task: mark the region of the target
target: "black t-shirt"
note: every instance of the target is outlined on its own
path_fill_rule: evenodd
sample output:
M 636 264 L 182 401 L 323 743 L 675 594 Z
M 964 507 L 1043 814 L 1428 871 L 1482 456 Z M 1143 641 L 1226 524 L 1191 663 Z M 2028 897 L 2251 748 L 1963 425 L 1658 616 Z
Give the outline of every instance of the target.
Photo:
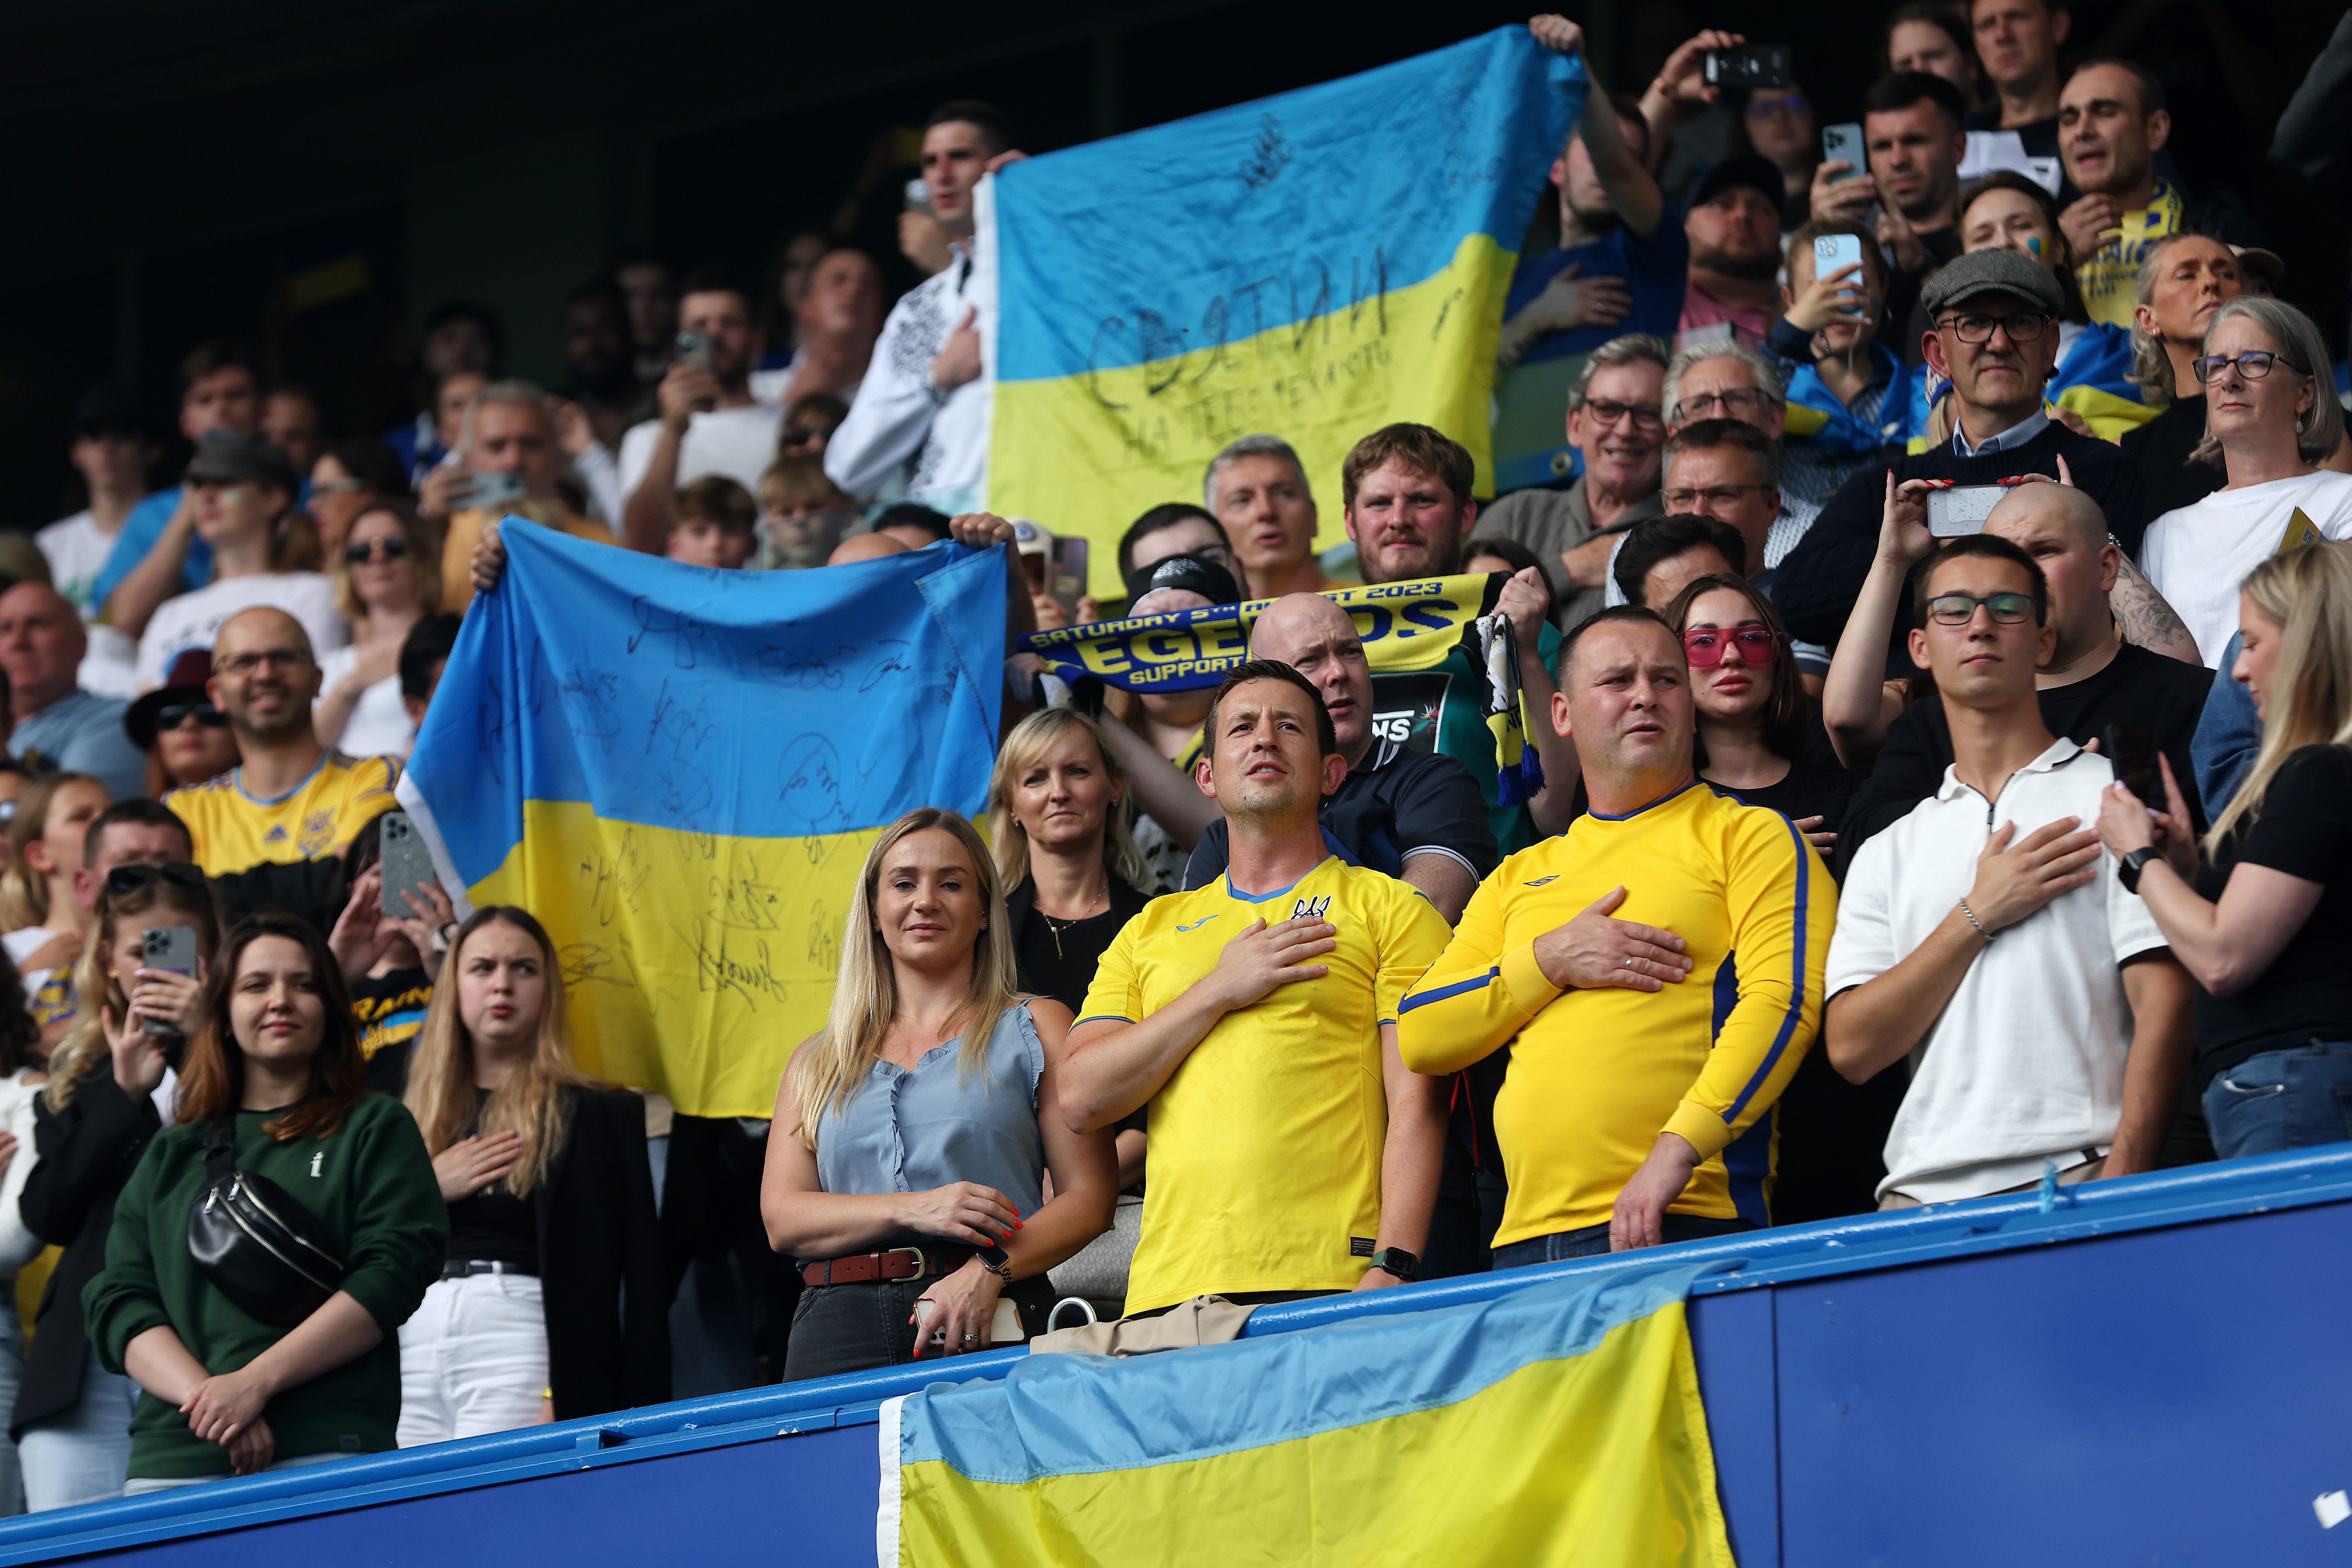
M 1823 819 L 1823 826 L 1834 832 L 1844 819 L 1847 805 L 1859 782 L 1858 776 L 1845 769 L 1799 758 L 1791 763 L 1789 773 L 1778 783 L 1759 788 L 1740 788 L 1723 784 L 1715 786 L 1749 805 L 1776 810 L 1794 822 L 1817 816 Z
M 2055 421 L 2014 449 L 1964 458 L 1948 440 L 1916 456 L 1895 447 L 1882 448 L 1880 461 L 1865 468 L 1833 492 L 1801 542 L 1774 572 L 1771 596 L 1792 637 L 1834 647 L 1867 578 L 1876 554 L 1887 469 L 1900 480 L 1940 479 L 1969 486 L 1990 485 L 2030 471 L 2058 477 L 2056 458 L 2063 454 L 2077 487 L 2097 503 L 2124 551 L 2136 555 L 2146 523 L 2137 468 L 2110 442 L 2078 436 Z
M 364 976 L 351 983 L 352 1012 L 365 1064 L 365 1080 L 368 1089 L 397 1099 L 404 1095 L 410 1059 L 433 994 L 433 980 L 421 966 L 396 969 L 380 976 Z
M 2200 395 L 2174 401 L 2153 418 L 2122 436 L 2121 450 L 2139 468 L 2143 512 L 2148 522 L 2170 510 L 2191 505 L 2221 488 L 2228 476 L 2219 464 L 2191 461 L 2189 454 L 2202 441 L 2206 426 L 2206 399 Z
M 450 1233 L 446 1257 L 451 1261 L 488 1261 L 507 1264 L 535 1272 L 539 1268 L 535 1215 L 530 1202 L 512 1195 L 503 1179 L 488 1190 L 448 1205 Z M 469 1131 L 478 1128 L 491 1091 L 477 1089 L 475 1119 Z
M 1320 814 L 1327 836 L 1358 864 L 1391 876 L 1400 876 L 1404 858 L 1424 850 L 1437 850 L 1458 859 L 1477 881 L 1494 870 L 1500 858 L 1476 781 L 1461 763 L 1434 752 L 1412 750 L 1378 740 L 1360 768 L 1351 768 L 1337 791 L 1326 798 Z M 1187 865 L 1184 886 L 1187 890 L 1207 886 L 1226 869 L 1229 858 L 1227 826 L 1222 817 L 1208 826 Z
M 2038 692 L 2038 703 L 2044 724 L 2052 733 L 2086 744 L 2111 725 L 2137 726 L 2153 731 L 2179 782 L 2194 821 L 2201 829 L 2204 820 L 2189 750 L 2214 675 L 2211 670 L 2126 644 L 2105 668 L 2080 681 Z M 1855 789 L 1833 848 L 1832 869 L 1841 879 L 1861 845 L 1935 793 L 1955 757 L 1942 700 L 1929 697 L 1894 720 L 1871 775 Z
M 2261 866 L 2324 885 L 2319 903 L 2263 973 L 2234 995 L 2218 998 L 2200 990 L 2195 1002 L 2197 1077 L 2200 1083 L 2259 1053 L 2296 1048 L 2313 1042 L 2352 1042 L 2352 746 L 2323 744 L 2301 748 L 2287 758 L 2269 784 L 2260 814 L 2251 826 L 2235 829 L 2198 873 L 2196 889 L 2203 898 L 2218 901 L 2233 868 L 2240 863 Z
M 1020 925 L 1015 956 L 1020 989 L 1058 1001 L 1076 1015 L 1094 977 L 1099 960 L 1125 924 L 1129 915 L 1114 905 L 1099 913 L 1073 921 L 1056 921 L 1032 907 Z

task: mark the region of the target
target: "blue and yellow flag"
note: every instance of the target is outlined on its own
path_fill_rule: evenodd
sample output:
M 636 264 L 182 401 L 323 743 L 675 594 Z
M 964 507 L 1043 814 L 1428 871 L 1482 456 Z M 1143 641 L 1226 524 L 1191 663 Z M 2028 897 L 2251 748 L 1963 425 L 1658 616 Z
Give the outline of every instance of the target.
M 1268 1563 L 1733 1568 L 1683 1301 L 1702 1264 L 1623 1276 L 1556 1280 L 1473 1306 L 1359 1319 L 1339 1325 L 1129 1359 L 1061 1354 L 1028 1358 L 1001 1380 L 936 1385 L 883 1405 L 877 1544 L 880 1567 L 975 1562 L 1008 1568 L 1092 1563 L 1139 1568 Z
M 397 792 L 426 837 L 446 887 L 476 903 L 521 904 L 548 926 L 563 968 L 576 1057 L 588 1073 L 663 1093 L 693 1116 L 765 1116 L 790 1050 L 826 1019 L 851 889 L 877 831 L 916 806 L 975 812 L 984 805 L 998 725 L 1005 603 L 1003 552 L 950 544 L 822 572 L 740 573 L 693 567 L 568 538 L 510 516 L 501 524 L 509 563 L 499 589 L 475 600 Z
M 1491 493 L 1489 399 L 1501 310 L 1520 243 L 1585 89 L 1580 68 L 1513 26 L 1371 72 L 1015 163 L 992 180 L 981 240 L 997 285 L 990 509 L 1092 538 L 1096 592 L 1118 592 L 1112 547 L 1129 522 L 1153 504 L 1199 498 L 1206 464 L 1231 439 L 1261 431 L 1284 437 L 1302 454 L 1328 537 L 1339 534 L 1339 464 L 1358 438 L 1391 421 L 1426 422 L 1465 445 L 1478 460 L 1480 493 Z

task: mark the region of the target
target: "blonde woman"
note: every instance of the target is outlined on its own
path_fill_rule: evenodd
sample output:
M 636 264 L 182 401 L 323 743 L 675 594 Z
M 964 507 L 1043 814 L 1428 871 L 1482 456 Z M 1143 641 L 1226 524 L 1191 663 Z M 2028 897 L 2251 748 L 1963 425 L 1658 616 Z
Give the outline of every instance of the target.
M 71 1016 L 71 1005 L 59 986 L 44 997 L 42 989 L 53 972 L 68 968 L 82 950 L 90 918 L 73 892 L 73 873 L 82 866 L 84 841 L 90 823 L 112 803 L 105 784 L 87 773 L 63 773 L 46 775 L 26 790 L 7 827 L 13 862 L 0 877 L 0 921 L 7 931 L 0 944 L 21 974 L 26 1000 L 45 1027 Z
M 313 708 L 313 726 L 321 742 L 353 756 L 386 755 L 405 758 L 415 731 L 401 697 L 398 659 L 406 637 L 421 618 L 438 609 L 441 583 L 439 561 L 433 539 L 406 503 L 380 500 L 352 519 L 342 545 L 329 562 L 335 609 L 352 625 L 352 643 L 320 658 L 321 696 Z
M 2322 543 L 2275 555 L 2245 577 L 2238 607 L 2244 645 L 2231 675 L 2245 686 L 2263 721 L 2262 745 L 2242 784 L 2213 822 L 2199 855 L 2180 787 L 2159 752 L 2168 810 L 2153 813 L 2119 784 L 2103 803 L 2098 829 L 2126 886 L 2137 886 L 2175 955 L 2197 981 L 2195 1069 L 2213 1143 L 2224 1158 L 2352 1139 L 2352 975 L 2343 959 L 2352 942 L 2352 821 L 2343 804 L 2352 794 L 2352 544 Z
M 29 1510 L 44 1511 L 121 1496 L 131 1452 L 130 1426 L 138 1392 L 128 1377 L 100 1365 L 85 1332 L 81 1291 L 103 1265 L 116 1200 L 144 1149 L 166 1123 L 185 1045 L 203 1025 L 202 982 L 215 960 L 222 931 L 217 904 L 200 869 L 183 861 L 113 868 L 100 892 L 93 927 L 73 972 L 76 994 L 103 1000 L 78 1015 L 49 1058 L 49 1077 L 36 1105 L 31 1169 L 19 1205 L 25 1223 L 42 1242 L 64 1248 L 43 1295 L 12 1419 Z M 197 934 L 198 975 L 192 977 L 142 967 L 142 932 L 149 928 L 187 927 Z M 170 1032 L 150 1033 L 150 1018 Z
M 908 1363 L 936 1344 L 944 1355 L 987 1349 L 1001 1293 L 1016 1304 L 1024 1334 L 1038 1331 L 1054 1295 L 1044 1275 L 1108 1226 L 1115 1182 L 1109 1133 L 1073 1134 L 1057 1100 L 1070 1009 L 1019 992 L 1005 907 L 992 857 L 969 822 L 950 812 L 923 807 L 886 828 L 866 858 L 847 920 L 829 1025 L 797 1048 L 779 1089 L 761 1201 L 770 1245 L 797 1259 L 805 1288 L 793 1318 L 784 1373 L 787 1382 Z
M 551 941 L 536 919 L 517 907 L 478 909 L 454 937 L 409 1068 L 405 1102 L 424 1133 L 451 1222 L 446 1264 L 416 1313 L 401 1327 L 402 1447 L 664 1402 L 670 1398 L 669 1289 L 661 1253 L 641 1098 L 591 1081 L 572 1066 L 564 1018 L 564 994 Z

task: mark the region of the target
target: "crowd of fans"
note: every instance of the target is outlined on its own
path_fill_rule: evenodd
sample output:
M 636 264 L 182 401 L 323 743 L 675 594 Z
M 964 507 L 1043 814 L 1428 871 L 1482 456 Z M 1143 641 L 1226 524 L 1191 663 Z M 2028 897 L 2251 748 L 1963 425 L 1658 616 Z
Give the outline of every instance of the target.
M 633 252 L 565 302 L 570 378 L 558 394 L 505 375 L 499 321 L 460 303 L 430 317 L 415 425 L 331 438 L 299 388 L 266 388 L 236 344 L 200 345 L 182 364 L 178 428 L 194 457 L 150 494 L 157 437 L 119 388 L 82 400 L 72 452 L 90 504 L 0 560 L 9 768 L 0 774 L 0 1263 L 26 1310 L 0 1315 L 0 1507 L 44 1509 L 1032 1337 L 1067 1297 L 1134 1319 L 1206 1295 L 1277 1301 L 2352 1139 L 2352 451 L 2329 348 L 2267 250 L 2200 224 L 2168 162 L 2163 87 L 2126 58 L 2060 64 L 2068 13 L 2038 0 L 1895 11 L 1854 160 L 1822 156 L 1802 88 L 1708 86 L 1702 33 L 1637 98 L 1596 83 L 1556 164 L 1559 244 L 1521 257 L 1499 331 L 1498 373 L 1559 362 L 1558 479 L 1480 503 L 1470 451 L 1423 425 L 1368 432 L 1340 470 L 1344 547 L 1326 550 L 1306 467 L 1277 431 L 1237 439 L 1118 542 L 1122 602 L 1066 594 L 1049 525 L 982 512 L 992 397 L 971 288 L 973 188 L 1019 153 L 999 111 L 967 100 L 932 114 L 900 245 L 928 279 L 888 308 L 873 258 L 802 234 L 761 287 Z M 557 955 L 534 914 L 391 882 L 394 787 L 474 595 L 497 585 L 503 514 L 709 570 L 826 570 L 953 540 L 1007 558 L 1006 709 L 984 826 L 929 807 L 887 826 L 860 872 L 827 1026 L 795 1048 L 768 1121 L 688 1117 L 573 1066 Z M 1465 646 L 1402 698 L 1325 587 L 1490 573 L 1543 784 L 1507 791 Z M 1060 679 L 1018 640 L 1031 629 L 1261 600 L 1244 661 L 1213 690 L 1125 692 Z M 293 1242 L 332 1266 L 290 1307 L 197 1246 L 195 1220 L 245 1192 L 299 1208 Z M 2352 19 L 2281 126 L 2342 124 Z M 1712 118 L 1730 146 L 1694 166 L 1689 126 Z M 1546 16 L 1535 37 L 1574 55 L 1580 30 Z

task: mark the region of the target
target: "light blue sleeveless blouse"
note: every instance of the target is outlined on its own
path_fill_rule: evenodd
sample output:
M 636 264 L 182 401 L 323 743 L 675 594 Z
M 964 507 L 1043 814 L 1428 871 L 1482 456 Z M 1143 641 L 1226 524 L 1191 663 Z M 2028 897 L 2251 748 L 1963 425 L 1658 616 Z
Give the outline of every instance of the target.
M 1044 1155 L 1036 1112 L 1037 1089 L 1045 1063 L 1042 1045 L 1026 1005 L 1015 1005 L 1003 1012 L 988 1039 L 983 1064 L 969 1075 L 959 1072 L 962 1037 L 929 1049 L 910 1070 L 878 1059 L 856 1092 L 819 1124 L 816 1154 L 823 1191 L 855 1194 L 924 1191 L 961 1180 L 979 1183 L 1002 1192 L 1024 1219 L 1041 1206 Z

